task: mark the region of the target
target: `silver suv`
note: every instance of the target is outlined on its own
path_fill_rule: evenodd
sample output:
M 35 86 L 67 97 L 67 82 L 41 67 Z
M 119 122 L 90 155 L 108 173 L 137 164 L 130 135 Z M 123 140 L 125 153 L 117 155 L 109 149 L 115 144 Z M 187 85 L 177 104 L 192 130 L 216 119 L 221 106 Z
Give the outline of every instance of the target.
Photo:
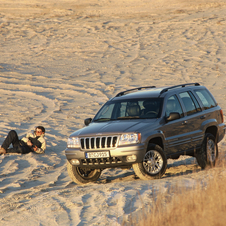
M 133 167 L 135 174 L 141 179 L 160 178 L 166 172 L 168 158 L 176 159 L 181 155 L 186 155 L 195 156 L 199 165 L 203 170 L 207 165 L 214 166 L 218 156 L 218 150 L 217 143 L 223 139 L 225 132 L 225 126 L 223 118 L 223 112 L 209 91 L 198 83 L 189 83 L 168 87 L 155 88 L 155 86 L 141 87 L 121 92 L 104 104 L 93 119 L 89 118 L 84 121 L 86 127 L 76 131 L 69 136 L 65 152 L 67 160 L 67 167 L 69 175 L 74 182 L 81 184 L 96 181 L 100 176 L 103 169 L 116 167 L 127 168 Z

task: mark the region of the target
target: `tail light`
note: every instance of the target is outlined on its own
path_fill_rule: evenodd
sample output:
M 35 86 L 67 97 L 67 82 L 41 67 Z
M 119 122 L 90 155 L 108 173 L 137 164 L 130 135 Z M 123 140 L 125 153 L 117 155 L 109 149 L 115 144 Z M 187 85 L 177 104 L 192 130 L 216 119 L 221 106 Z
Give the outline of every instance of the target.
M 220 113 L 222 121 L 223 123 L 224 121 L 223 110 L 221 108 Z

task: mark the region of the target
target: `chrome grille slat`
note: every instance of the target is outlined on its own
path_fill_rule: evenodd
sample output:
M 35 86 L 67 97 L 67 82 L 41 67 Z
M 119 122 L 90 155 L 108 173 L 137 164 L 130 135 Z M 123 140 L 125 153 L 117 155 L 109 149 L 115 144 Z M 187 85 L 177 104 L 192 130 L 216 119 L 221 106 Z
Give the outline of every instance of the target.
M 92 138 L 90 138 L 89 141 L 89 148 L 92 148 L 91 143 Z
M 117 146 L 118 137 L 117 135 L 115 136 L 106 136 L 88 137 L 80 138 L 80 145 L 81 149 L 86 150 L 96 150 L 103 149 L 116 148 Z
M 97 143 L 96 139 L 97 139 L 95 136 L 94 140 L 95 138 L 94 143 L 94 149 L 96 149 L 96 141 Z

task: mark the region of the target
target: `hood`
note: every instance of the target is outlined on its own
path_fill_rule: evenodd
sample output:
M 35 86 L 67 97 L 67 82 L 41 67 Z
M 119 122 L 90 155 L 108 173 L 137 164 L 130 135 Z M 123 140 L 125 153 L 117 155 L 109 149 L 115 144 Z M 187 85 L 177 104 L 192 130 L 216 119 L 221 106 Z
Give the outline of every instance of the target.
M 121 120 L 102 122 L 94 122 L 89 124 L 89 126 L 87 126 L 79 130 L 78 130 L 71 134 L 71 136 L 87 136 L 99 134 L 119 134 L 125 132 L 139 132 L 139 130 L 143 127 L 147 127 L 148 124 L 149 126 L 154 123 L 157 119 L 152 119 L 138 120 L 134 119 L 132 120 Z

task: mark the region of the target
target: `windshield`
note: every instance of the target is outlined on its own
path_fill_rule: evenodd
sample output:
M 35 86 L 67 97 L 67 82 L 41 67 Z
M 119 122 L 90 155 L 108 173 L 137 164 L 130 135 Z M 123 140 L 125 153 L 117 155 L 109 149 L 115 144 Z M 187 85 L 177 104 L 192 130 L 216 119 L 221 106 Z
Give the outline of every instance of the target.
M 113 120 L 134 119 L 151 119 L 160 117 L 162 105 L 162 99 L 160 98 L 154 98 L 150 99 L 130 100 L 114 101 L 110 101 L 105 104 L 100 110 L 95 117 L 93 121 L 104 121 Z

